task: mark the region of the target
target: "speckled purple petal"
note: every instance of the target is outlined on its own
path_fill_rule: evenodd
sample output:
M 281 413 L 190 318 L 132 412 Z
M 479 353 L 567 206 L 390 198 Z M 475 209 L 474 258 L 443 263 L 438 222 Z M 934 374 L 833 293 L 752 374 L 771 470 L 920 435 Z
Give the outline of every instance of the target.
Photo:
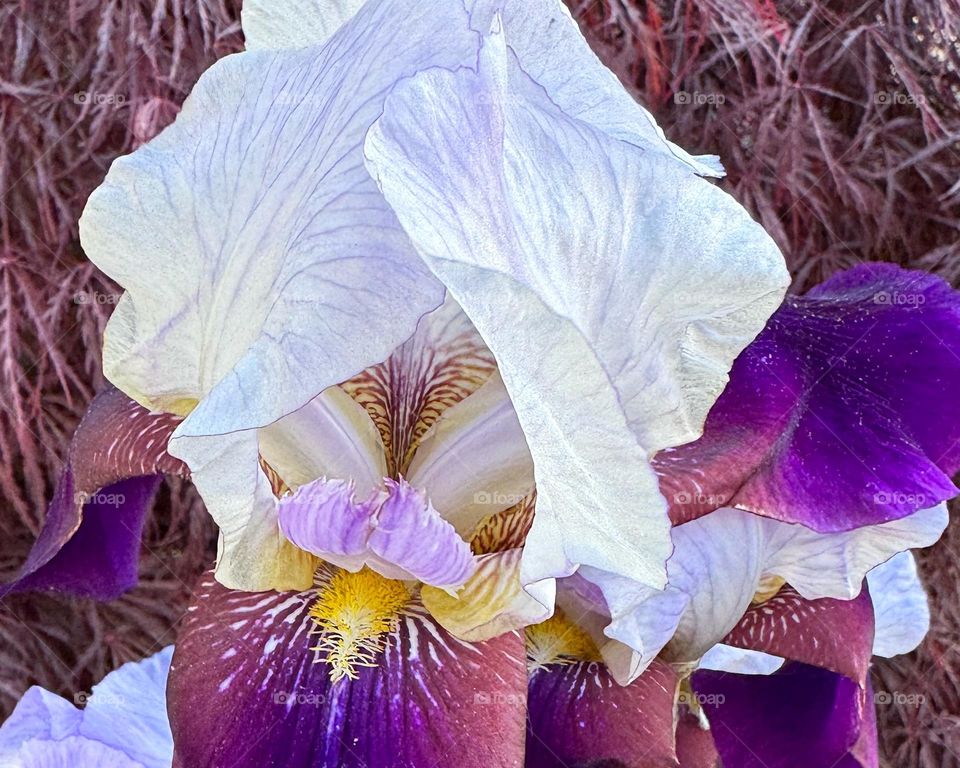
M 711 671 L 698 671 L 693 678 L 693 686 L 709 719 L 715 743 L 723 765 L 738 768 L 873 768 L 858 758 L 864 754 L 859 743 L 861 730 L 869 731 L 869 717 L 866 693 L 853 681 L 842 675 L 804 664 L 791 664 L 773 675 L 742 675 Z
M 228 590 L 206 576 L 178 637 L 168 688 L 168 705 L 176 752 L 174 765 L 183 768 L 265 768 L 428 768 L 455 765 L 459 768 L 518 768 L 522 767 L 526 704 L 526 670 L 523 640 L 513 632 L 483 643 L 469 644 L 455 639 L 432 621 L 419 604 L 412 603 L 395 631 L 389 634 L 377 667 L 358 668 L 359 678 L 330 684 L 328 665 L 315 662 L 315 636 L 306 612 L 316 592 L 247 593 Z
M 960 296 L 938 277 L 885 264 L 866 264 L 842 273 L 801 297 L 790 297 L 733 365 L 730 382 L 708 416 L 702 439 L 658 454 L 655 462 L 674 522 L 687 521 L 721 506 L 736 506 L 781 520 L 801 523 L 819 531 L 841 531 L 900 518 L 920 509 L 932 507 L 958 493 L 950 477 L 960 469 L 960 400 L 952 392 L 960 376 Z
M 397 481 L 386 478 L 384 491 L 376 491 L 366 500 L 356 501 L 352 483 L 321 479 L 303 486 L 295 493 L 280 500 L 279 525 L 285 536 L 297 546 L 341 567 L 354 571 L 367 566 L 391 579 L 415 579 L 436 587 L 450 588 L 462 585 L 475 571 L 476 563 L 468 543 L 461 538 L 452 525 L 443 519 L 421 492 L 403 480 Z
M 529 717 L 525 768 L 589 768 L 593 766 L 642 766 L 646 768 L 671 768 L 675 766 L 673 709 L 677 680 L 675 672 L 665 663 L 654 661 L 644 674 L 628 686 L 619 686 L 601 664 L 584 662 L 567 665 L 553 665 L 532 674 L 529 685 Z
M 162 473 L 187 475 L 185 466 L 166 452 L 167 441 L 180 420 L 173 416 L 152 414 L 112 387 L 96 395 L 72 439 L 65 466 L 38 538 L 14 581 L 0 588 L 0 594 L 46 588 L 105 600 L 115 598 L 136 584 L 143 526 Z

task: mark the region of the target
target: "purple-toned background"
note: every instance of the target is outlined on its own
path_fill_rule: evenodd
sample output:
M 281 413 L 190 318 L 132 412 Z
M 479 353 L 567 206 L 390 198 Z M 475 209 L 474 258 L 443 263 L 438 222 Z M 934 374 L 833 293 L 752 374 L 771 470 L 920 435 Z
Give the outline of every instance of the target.
M 960 285 L 960 103 L 958 99 L 960 0 L 800 2 L 796 0 L 568 0 L 596 49 L 661 121 L 670 137 L 692 151 L 719 153 L 730 174 L 723 184 L 751 210 L 782 246 L 800 289 L 863 260 L 886 260 L 933 271 Z M 100 385 L 99 338 L 118 292 L 82 255 L 76 223 L 84 202 L 116 155 L 128 151 L 167 124 L 200 72 L 216 58 L 242 48 L 238 0 L 0 0 L 0 538 L 0 578 L 13 575 L 35 537 L 71 434 L 85 405 Z M 147 528 L 139 588 L 107 606 L 43 596 L 10 596 L 0 602 L 0 716 L 35 682 L 70 696 L 86 690 L 110 668 L 170 643 L 195 579 L 213 557 L 214 530 L 190 488 L 174 482 L 162 488 Z M 960 766 L 960 600 L 959 533 L 955 525 L 941 543 L 924 555 L 922 566 L 934 601 L 934 628 L 919 654 L 880 665 L 873 674 L 884 752 L 889 766 Z

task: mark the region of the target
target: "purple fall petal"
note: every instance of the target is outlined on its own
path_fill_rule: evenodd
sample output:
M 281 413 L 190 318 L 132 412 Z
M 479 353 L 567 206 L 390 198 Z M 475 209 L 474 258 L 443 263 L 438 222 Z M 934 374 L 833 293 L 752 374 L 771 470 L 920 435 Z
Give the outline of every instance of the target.
M 855 755 L 861 754 L 858 742 L 862 728 L 869 728 L 866 694 L 856 683 L 845 676 L 812 666 L 795 663 L 772 675 L 744 675 L 702 670 L 694 674 L 693 686 L 709 719 L 715 743 L 723 765 L 739 768 L 872 768 L 869 763 L 861 763 Z
M 0 594 L 33 589 L 51 589 L 104 600 L 113 599 L 136 584 L 142 530 L 154 494 L 160 482 L 160 473 L 187 475 L 185 466 L 166 452 L 167 441 L 180 420 L 172 416 L 151 414 L 118 390 L 110 388 L 96 395 L 71 441 L 66 464 L 37 540 L 13 582 L 0 587 Z
M 411 603 L 395 630 L 387 635 L 375 667 L 358 667 L 358 679 L 330 683 L 328 664 L 314 662 L 318 657 L 311 649 L 319 640 L 306 613 L 317 592 L 247 593 L 228 590 L 206 576 L 179 634 L 168 689 L 169 710 L 176 751 L 174 765 L 183 768 L 260 768 L 273 765 L 288 768 L 426 768 L 453 765 L 463 768 L 518 768 L 522 766 L 526 701 L 526 670 L 523 640 L 513 632 L 483 643 L 469 644 L 458 641 L 433 622 L 418 604 Z
M 931 507 L 958 493 L 950 477 L 960 469 L 960 401 L 951 392 L 960 375 L 960 296 L 938 277 L 885 264 L 866 264 L 842 273 L 801 297 L 789 297 L 753 343 L 736 359 L 728 385 L 708 416 L 702 439 L 658 454 L 655 463 L 675 524 L 689 520 L 722 506 L 735 506 L 788 522 L 798 522 L 819 531 L 840 531 L 901 518 L 919 509 Z
M 586 662 L 567 665 L 553 665 L 533 673 L 530 679 L 528 704 L 529 714 L 525 768 L 588 768 L 592 766 L 642 766 L 646 768 L 672 768 L 675 764 L 673 709 L 677 678 L 672 669 L 662 662 L 654 661 L 641 677 L 628 686 L 618 686 L 602 664 Z

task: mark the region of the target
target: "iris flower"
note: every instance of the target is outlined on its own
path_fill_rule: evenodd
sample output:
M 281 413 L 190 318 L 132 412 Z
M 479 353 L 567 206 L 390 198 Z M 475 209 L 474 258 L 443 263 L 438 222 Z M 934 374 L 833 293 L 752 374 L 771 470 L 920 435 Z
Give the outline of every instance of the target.
M 960 411 L 941 392 L 960 364 L 957 296 L 939 279 L 877 264 L 850 270 L 805 296 L 782 300 L 789 278 L 774 243 L 731 198 L 701 176 L 720 173 L 715 159 L 692 157 L 671 143 L 590 51 L 569 14 L 557 0 L 334 3 L 320 16 L 313 2 L 247 2 L 243 19 L 250 50 L 220 61 L 202 76 L 173 127 L 114 165 L 84 211 L 80 234 L 88 256 L 126 290 L 104 334 L 104 367 L 115 388 L 98 395 L 74 438 L 66 470 L 38 541 L 12 589 L 59 588 L 107 599 L 135 584 L 140 532 L 159 473 L 190 475 L 221 531 L 216 568 L 201 584 L 179 634 L 167 690 L 177 765 L 402 766 L 495 766 L 579 764 L 674 765 L 688 740 L 725 749 L 702 725 L 722 717 L 706 707 L 678 705 L 678 690 L 699 691 L 710 670 L 690 674 L 718 644 L 765 652 L 851 679 L 859 718 L 833 745 L 849 751 L 861 736 L 872 625 L 864 575 L 900 551 L 936 540 L 960 455 Z M 792 597 L 863 614 L 855 673 L 826 655 L 737 641 L 738 626 Z

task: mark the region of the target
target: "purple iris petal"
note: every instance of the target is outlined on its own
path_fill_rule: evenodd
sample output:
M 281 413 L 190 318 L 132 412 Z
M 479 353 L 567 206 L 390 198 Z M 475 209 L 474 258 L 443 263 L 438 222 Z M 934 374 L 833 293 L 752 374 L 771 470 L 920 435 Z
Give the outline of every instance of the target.
M 874 632 L 873 611 L 866 588 L 853 601 L 830 599 L 806 600 L 788 587 L 784 587 L 777 595 L 763 603 L 750 608 L 735 628 L 724 640 L 724 644 L 768 653 L 795 661 L 816 665 L 846 676 L 861 686 L 865 686 L 871 657 Z
M 619 686 L 601 664 L 585 662 L 567 665 L 553 665 L 532 673 L 529 685 L 529 718 L 525 768 L 585 768 L 591 766 L 643 766 L 647 768 L 675 767 L 673 711 L 677 677 L 669 665 L 656 661 L 630 686 Z
M 513 632 L 483 643 L 469 644 L 457 640 L 432 621 L 419 604 L 411 603 L 394 630 L 387 635 L 374 666 L 357 668 L 358 677 L 331 683 L 328 666 L 311 649 L 318 641 L 307 612 L 317 592 L 249 593 L 228 590 L 206 576 L 179 634 L 168 689 L 168 706 L 176 751 L 175 765 L 192 768 L 206 766 L 312 768 L 425 768 L 454 765 L 460 768 L 516 768 L 522 765 L 526 703 L 526 670 L 523 640 Z
M 61 479 L 60 487 L 48 510 L 44 528 L 21 571 L 19 578 L 9 585 L 0 589 L 0 594 L 33 590 L 52 590 L 104 600 L 112 599 L 136 585 L 143 528 L 155 493 L 162 479 L 159 475 L 131 478 L 99 490 L 82 508 L 82 524 L 63 544 L 57 534 L 65 522 L 76 519 L 76 508 L 68 491 L 73 485 L 69 466 Z
M 951 392 L 960 375 L 960 297 L 940 278 L 886 264 L 866 264 L 838 275 L 802 297 L 790 297 L 773 316 L 762 333 L 735 361 L 728 385 L 708 416 L 702 439 L 658 454 L 656 464 L 674 523 L 692 519 L 722 506 L 736 506 L 784 521 L 801 523 L 819 531 L 840 531 L 896 519 L 949 498 L 958 493 L 950 477 L 960 469 L 960 401 Z
M 37 540 L 13 582 L 0 587 L 0 594 L 35 589 L 53 589 L 104 600 L 113 599 L 136 584 L 142 529 L 162 473 L 188 474 L 183 464 L 166 453 L 167 440 L 180 421 L 174 416 L 152 414 L 112 387 L 96 395 L 72 440 L 64 470 Z
M 869 762 L 861 762 L 856 755 L 862 754 L 858 745 L 862 728 L 869 728 L 866 694 L 856 683 L 845 676 L 812 666 L 795 663 L 772 675 L 743 675 L 701 670 L 693 676 L 693 687 L 709 719 L 716 746 L 723 764 L 742 768 L 870 768 Z
M 375 491 L 368 500 L 356 501 L 352 482 L 321 479 L 301 487 L 295 494 L 282 498 L 279 507 L 279 525 L 285 536 L 297 546 L 339 566 L 355 571 L 366 565 L 391 579 L 414 579 L 439 587 L 461 586 L 473 573 L 476 566 L 469 546 L 432 506 L 422 493 L 404 481 L 385 480 L 386 491 Z

